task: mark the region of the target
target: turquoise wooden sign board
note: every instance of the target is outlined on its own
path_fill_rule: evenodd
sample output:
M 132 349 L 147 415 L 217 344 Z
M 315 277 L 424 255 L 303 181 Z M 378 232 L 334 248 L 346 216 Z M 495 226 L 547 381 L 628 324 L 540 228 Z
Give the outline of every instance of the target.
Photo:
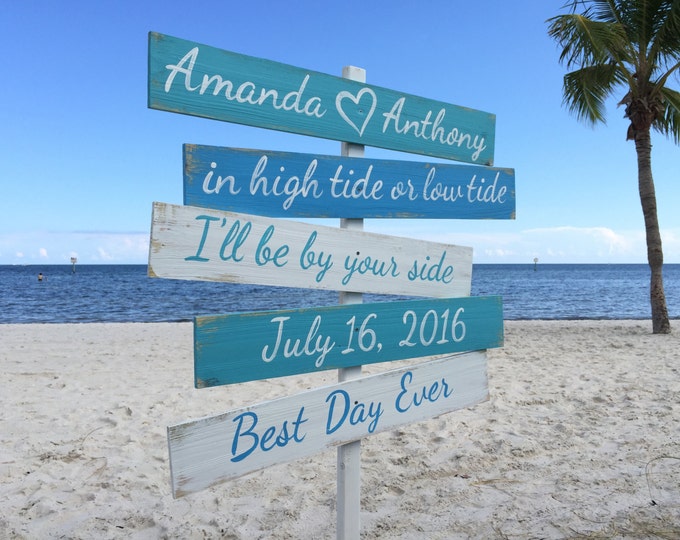
M 184 205 L 278 217 L 382 218 L 512 219 L 515 215 L 515 193 L 514 170 L 477 165 L 397 161 L 227 148 L 187 144 L 183 146 L 184 165 Z
M 493 165 L 495 127 L 495 115 L 291 66 L 276 62 L 243 55 L 153 32 L 149 36 L 148 106 L 152 108 L 259 127 L 484 165 Z
M 214 316 L 196 317 L 194 325 L 194 366 L 196 388 L 201 388 L 367 364 L 498 347 L 503 345 L 503 322 L 501 298 L 494 296 L 419 300 L 345 305 L 330 307 L 243 313 Z

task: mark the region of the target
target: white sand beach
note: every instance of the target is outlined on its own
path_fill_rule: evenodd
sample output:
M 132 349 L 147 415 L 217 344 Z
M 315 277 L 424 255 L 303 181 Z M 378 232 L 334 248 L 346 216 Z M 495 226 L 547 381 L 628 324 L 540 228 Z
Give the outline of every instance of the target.
M 506 347 L 489 351 L 489 400 L 469 408 L 362 440 L 361 537 L 371 539 L 680 538 L 680 330 L 668 336 L 652 336 L 650 321 L 506 322 Z M 170 490 L 166 427 L 182 421 L 215 414 L 336 382 L 335 371 L 198 390 L 193 388 L 192 325 L 188 323 L 0 325 L 0 538 L 44 539 L 49 538 L 315 539 L 335 538 L 336 450 L 266 469 L 176 500 Z M 365 370 L 373 372 L 394 367 L 383 363 Z

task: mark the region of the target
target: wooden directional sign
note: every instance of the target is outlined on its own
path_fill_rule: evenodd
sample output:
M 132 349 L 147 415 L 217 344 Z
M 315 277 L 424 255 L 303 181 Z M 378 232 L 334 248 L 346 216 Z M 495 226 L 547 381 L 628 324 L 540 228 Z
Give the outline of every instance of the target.
M 314 225 L 286 220 L 226 212 L 194 207 L 154 203 L 148 272 L 153 277 L 232 282 L 331 290 L 442 297 L 468 296 L 470 292 L 472 265 L 472 248 Z
M 493 165 L 495 126 L 495 115 L 420 97 L 258 58 L 250 57 L 157 33 L 149 33 L 148 104 L 151 108 L 300 134 L 486 165 Z
M 427 419 L 483 401 L 488 397 L 485 352 L 473 352 L 453 356 L 338 384 L 236 410 L 223 414 L 168 427 L 168 435 L 173 495 L 179 497 L 269 466 L 311 455 L 326 448 L 356 440 L 406 424 Z
M 194 328 L 194 347 L 195 385 L 199 388 L 375 363 L 499 347 L 504 343 L 501 297 L 466 297 L 347 305 L 330 307 L 232 314 L 196 318 Z
M 184 144 L 184 204 L 188 205 L 277 217 L 411 218 L 494 219 L 515 219 L 515 195 L 514 170 L 471 165 L 396 161 L 226 148 Z

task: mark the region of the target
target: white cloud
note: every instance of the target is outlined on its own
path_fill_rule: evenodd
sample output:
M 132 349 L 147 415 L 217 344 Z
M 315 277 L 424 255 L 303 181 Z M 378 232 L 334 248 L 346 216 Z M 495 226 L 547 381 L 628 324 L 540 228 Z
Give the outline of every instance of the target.
M 599 226 L 579 227 L 570 225 L 519 229 L 517 222 L 482 222 L 440 221 L 431 222 L 423 221 L 410 222 L 404 220 L 394 224 L 381 222 L 371 228 L 378 232 L 444 243 L 471 246 L 474 250 L 474 262 L 479 263 L 533 263 L 534 257 L 545 263 L 647 263 L 645 229 L 623 230 Z M 662 230 L 665 261 L 669 263 L 680 263 L 680 229 Z
M 605 227 L 585 227 L 563 226 L 519 229 L 516 222 L 485 222 L 474 224 L 459 221 L 395 220 L 372 223 L 365 230 L 443 243 L 471 246 L 475 263 L 515 263 L 532 264 L 535 257 L 542 263 L 646 263 L 646 243 L 644 229 L 618 230 Z M 149 236 L 147 232 L 101 232 L 41 233 L 0 235 L 0 264 L 28 264 L 35 263 L 70 264 L 70 257 L 76 256 L 80 264 L 115 263 L 146 264 L 148 258 Z M 666 263 L 680 263 L 680 229 L 662 230 L 664 256 Z M 49 245 L 49 254 L 44 248 Z
M 559 227 L 529 229 L 523 232 L 529 235 L 538 235 L 543 237 L 547 236 L 557 239 L 561 238 L 572 240 L 588 238 L 599 244 L 603 244 L 608 246 L 610 252 L 627 252 L 634 248 L 642 233 L 628 231 L 624 233 L 618 233 L 609 228 L 603 227 L 585 227 L 561 226 Z
M 644 231 L 615 231 L 606 227 L 588 227 L 558 226 L 560 227 L 528 229 L 523 232 L 523 236 L 543 247 L 544 254 L 550 258 L 565 258 L 572 260 L 568 262 L 644 262 L 646 254 Z
M 510 249 L 496 248 L 491 249 L 485 249 L 484 254 L 489 257 L 498 258 L 505 258 L 513 256 L 517 254 L 512 250 Z
M 101 246 L 97 248 L 98 258 L 99 260 L 104 261 L 111 261 L 115 258 Z
M 79 263 L 125 263 L 142 264 L 147 262 L 149 236 L 147 232 L 132 233 L 124 232 L 75 232 L 71 233 L 49 232 L 35 232 L 36 233 L 0 235 L 0 251 L 8 255 L 0 256 L 0 264 L 11 264 L 19 262 L 23 264 L 39 263 L 62 264 L 70 264 L 70 257 L 77 257 Z M 49 253 L 43 245 L 50 245 Z

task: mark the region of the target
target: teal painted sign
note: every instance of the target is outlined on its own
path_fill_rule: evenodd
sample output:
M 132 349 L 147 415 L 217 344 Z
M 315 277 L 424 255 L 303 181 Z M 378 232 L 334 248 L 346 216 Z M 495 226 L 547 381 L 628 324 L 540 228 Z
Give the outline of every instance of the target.
M 503 344 L 502 302 L 499 296 L 419 300 L 347 305 L 319 308 L 243 313 L 215 316 L 196 317 L 194 326 L 195 387 L 201 388 L 388 361 L 499 347 Z
M 276 62 L 247 56 L 153 32 L 149 36 L 148 107 L 157 109 L 288 132 L 486 165 L 493 165 L 495 127 L 495 115 L 291 66 Z
M 185 144 L 183 148 L 184 162 L 184 204 L 194 206 L 277 217 L 404 218 L 492 219 L 515 219 L 515 193 L 514 170 L 473 165 L 412 162 L 240 149 Z

